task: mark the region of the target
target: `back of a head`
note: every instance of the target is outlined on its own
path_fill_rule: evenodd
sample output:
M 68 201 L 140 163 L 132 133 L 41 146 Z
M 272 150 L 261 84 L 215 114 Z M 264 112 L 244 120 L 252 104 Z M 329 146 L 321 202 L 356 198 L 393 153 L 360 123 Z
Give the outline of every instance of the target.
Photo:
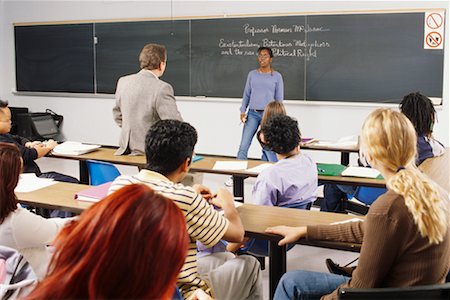
M 400 104 L 400 108 L 402 113 L 407 116 L 414 126 L 416 131 L 419 136 L 424 135 L 429 136 L 432 132 L 433 126 L 435 122 L 436 116 L 436 112 L 432 102 L 429 98 L 425 96 L 418 92 L 414 92 L 416 93 L 411 93 L 405 96 L 404 97 Z
M 140 68 L 143 69 L 153 70 L 159 68 L 161 63 L 166 61 L 167 55 L 166 49 L 164 46 L 156 44 L 148 44 L 143 47 L 139 56 Z
M 197 142 L 197 133 L 194 127 L 193 127 L 188 123 L 176 120 L 160 120 L 153 125 L 146 134 L 145 148 L 147 163 L 147 169 L 166 175 L 170 174 L 178 168 L 186 159 L 192 157 L 195 145 Z
M 266 143 L 271 149 L 273 151 L 279 154 L 286 154 L 293 150 L 299 145 L 301 140 L 301 136 L 300 131 L 298 127 L 298 122 L 294 119 L 286 115 L 279 115 L 271 118 L 262 126 L 262 130 Z
M 6 108 L 8 105 L 8 101 L 2 100 L 0 98 L 0 109 Z
M 171 299 L 179 272 L 186 258 L 188 239 L 184 218 L 181 211 L 174 202 L 166 198 L 144 185 L 135 184 L 126 186 L 95 204 L 81 214 L 80 218 L 69 223 L 58 236 L 55 243 L 56 250 L 51 262 L 47 276 L 44 280 L 28 298 L 33 299 Z
M 275 116 L 280 115 L 286 115 L 286 111 L 284 106 L 282 102 L 280 101 L 271 101 L 266 105 L 261 121 L 261 127 L 265 125 L 269 119 Z
M 363 150 L 372 163 L 380 166 L 395 174 L 386 182 L 387 188 L 404 197 L 405 203 L 412 215 L 421 235 L 428 238 L 430 243 L 438 243 L 442 241 L 447 229 L 449 220 L 448 215 L 448 198 L 440 195 L 438 186 L 416 168 L 415 163 L 417 152 L 416 147 L 417 139 L 415 129 L 407 117 L 401 113 L 388 109 L 378 109 L 371 113 L 364 123 L 361 134 L 361 142 Z
M 14 192 L 15 187 L 17 186 L 22 166 L 20 150 L 13 144 L 0 142 L 0 223 L 2 223 L 7 216 L 13 211 L 17 208 L 17 198 Z

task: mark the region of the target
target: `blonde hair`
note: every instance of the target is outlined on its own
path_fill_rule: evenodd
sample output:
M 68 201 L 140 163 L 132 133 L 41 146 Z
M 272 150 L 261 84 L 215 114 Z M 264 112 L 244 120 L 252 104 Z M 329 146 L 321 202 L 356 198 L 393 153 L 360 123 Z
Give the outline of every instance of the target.
M 361 135 L 362 141 L 370 158 L 388 170 L 395 173 L 386 183 L 387 188 L 404 197 L 405 204 L 412 215 L 422 237 L 427 237 L 430 243 L 438 244 L 443 241 L 449 224 L 449 200 L 448 195 L 441 192 L 439 186 L 416 168 L 415 161 L 417 154 L 416 147 L 417 139 L 414 127 L 407 117 L 400 113 L 389 109 L 377 109 L 369 115 L 363 126 Z
M 275 116 L 284 115 L 286 115 L 286 111 L 284 105 L 279 101 L 271 101 L 266 105 L 261 121 L 261 127 L 263 127 L 269 119 Z

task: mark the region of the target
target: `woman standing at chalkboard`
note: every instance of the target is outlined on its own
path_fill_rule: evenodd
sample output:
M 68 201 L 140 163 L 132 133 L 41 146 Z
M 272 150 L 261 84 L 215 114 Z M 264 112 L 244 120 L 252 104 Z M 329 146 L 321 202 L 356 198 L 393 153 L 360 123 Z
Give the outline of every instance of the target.
M 240 118 L 244 125 L 241 141 L 236 159 L 246 160 L 247 156 L 252 140 L 260 125 L 264 110 L 267 104 L 272 101 L 282 101 L 284 97 L 284 90 L 283 79 L 280 73 L 273 70 L 272 65 L 273 53 L 271 49 L 267 47 L 260 47 L 257 52 L 258 54 L 258 61 L 260 66 L 258 69 L 250 71 L 248 75 L 243 95 L 243 99 L 240 111 Z

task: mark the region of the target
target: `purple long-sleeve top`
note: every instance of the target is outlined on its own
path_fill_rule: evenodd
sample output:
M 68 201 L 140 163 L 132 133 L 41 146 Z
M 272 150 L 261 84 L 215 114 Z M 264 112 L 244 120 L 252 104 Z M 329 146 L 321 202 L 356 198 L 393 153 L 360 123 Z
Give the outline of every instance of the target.
M 284 88 L 282 75 L 278 72 L 274 71 L 270 73 L 260 73 L 256 70 L 251 70 L 248 75 L 244 91 L 242 104 L 240 110 L 243 114 L 247 109 L 264 110 L 267 104 L 272 101 L 282 101 L 284 97 Z

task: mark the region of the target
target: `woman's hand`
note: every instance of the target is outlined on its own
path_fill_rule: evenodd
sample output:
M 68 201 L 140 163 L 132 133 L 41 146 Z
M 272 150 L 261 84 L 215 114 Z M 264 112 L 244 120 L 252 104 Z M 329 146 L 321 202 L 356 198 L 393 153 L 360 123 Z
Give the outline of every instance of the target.
M 241 113 L 240 115 L 240 119 L 242 123 L 245 123 L 247 119 L 247 117 L 246 113 Z
M 266 229 L 266 232 L 283 236 L 283 239 L 280 240 L 278 244 L 280 246 L 295 242 L 301 238 L 306 236 L 307 232 L 307 231 L 306 227 L 298 227 L 280 226 L 276 226 L 274 227 L 270 227 Z

